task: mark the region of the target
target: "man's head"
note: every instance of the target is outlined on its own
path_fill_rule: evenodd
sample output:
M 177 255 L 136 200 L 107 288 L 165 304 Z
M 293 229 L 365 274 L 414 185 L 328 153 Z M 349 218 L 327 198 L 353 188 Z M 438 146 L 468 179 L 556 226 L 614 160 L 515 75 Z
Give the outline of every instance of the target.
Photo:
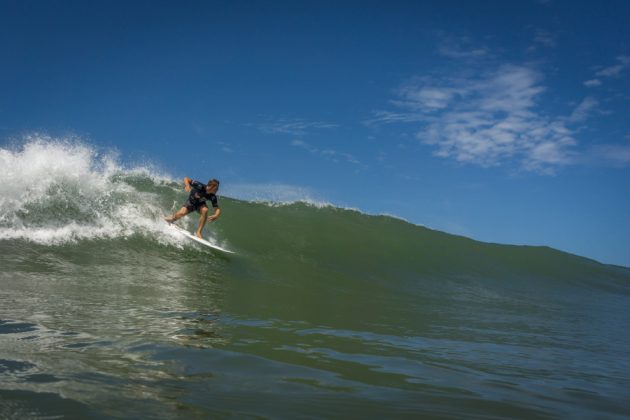
M 216 179 L 212 179 L 207 183 L 206 187 L 206 191 L 209 195 L 211 193 L 215 193 L 218 191 L 220 182 Z

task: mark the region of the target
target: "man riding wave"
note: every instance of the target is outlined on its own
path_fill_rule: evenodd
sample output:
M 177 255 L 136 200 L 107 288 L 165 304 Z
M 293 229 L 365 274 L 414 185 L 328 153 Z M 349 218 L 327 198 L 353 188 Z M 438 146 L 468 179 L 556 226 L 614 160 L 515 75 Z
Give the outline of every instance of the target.
M 219 187 L 219 181 L 215 179 L 211 179 L 206 185 L 200 182 L 190 179 L 192 178 L 184 177 L 184 188 L 186 192 L 190 192 L 188 199 L 178 211 L 172 215 L 164 218 L 165 221 L 172 223 L 191 212 L 196 211 L 200 213 L 199 226 L 195 233 L 197 237 L 202 238 L 201 234 L 207 220 L 212 222 L 219 218 L 221 212 L 216 195 Z M 211 202 L 214 212 L 211 216 L 207 216 L 208 210 L 207 201 Z

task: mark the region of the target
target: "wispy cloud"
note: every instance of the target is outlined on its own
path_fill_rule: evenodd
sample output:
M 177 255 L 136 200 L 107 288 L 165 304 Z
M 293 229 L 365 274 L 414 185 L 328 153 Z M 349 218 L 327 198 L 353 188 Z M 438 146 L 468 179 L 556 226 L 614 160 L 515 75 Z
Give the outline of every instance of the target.
M 361 162 L 352 155 L 347 153 L 340 152 L 332 149 L 321 149 L 313 146 L 301 140 L 296 139 L 290 143 L 292 146 L 300 148 L 305 150 L 312 154 L 320 156 L 337 163 L 341 160 L 352 164 L 359 165 L 365 167 Z
M 558 44 L 557 39 L 557 35 L 548 31 L 539 28 L 535 30 L 534 35 L 533 42 L 526 51 L 531 52 L 536 52 L 540 47 L 547 48 L 555 48 Z
M 330 129 L 338 127 L 338 125 L 326 122 L 318 121 L 310 121 L 303 119 L 279 119 L 277 120 L 264 122 L 255 125 L 260 131 L 271 134 L 285 134 L 299 136 L 306 135 L 309 131 L 313 130 Z
M 455 59 L 473 59 L 482 57 L 488 55 L 489 51 L 486 47 L 472 45 L 474 44 L 469 37 L 447 37 L 443 36 L 438 46 L 438 52 L 443 56 Z
M 590 87 L 594 87 L 602 85 L 602 82 L 598 79 L 591 79 L 584 82 L 583 83 L 585 86 Z
M 439 110 L 447 107 L 454 97 L 462 94 L 462 88 L 455 86 L 432 86 L 426 83 L 428 79 L 418 79 L 418 80 L 399 89 L 398 93 L 401 100 L 395 100 L 390 102 L 402 108 L 407 108 L 415 111 L 420 110 L 428 111 Z
M 383 110 L 377 110 L 373 112 L 373 118 L 367 119 L 363 123 L 368 126 L 375 124 L 382 123 L 400 123 L 407 122 L 405 123 L 423 121 L 425 117 L 414 112 L 402 112 Z M 391 101 L 395 103 L 397 101 Z
M 601 77 L 616 77 L 622 75 L 620 74 L 630 67 L 630 56 L 618 56 L 617 58 L 618 64 L 603 68 L 603 69 L 598 71 L 595 75 Z
M 595 110 L 599 102 L 594 98 L 589 96 L 583 99 L 573 111 L 568 119 L 571 122 L 580 122 L 586 120 L 589 115 Z
M 534 40 L 538 44 L 544 46 L 544 47 L 553 48 L 557 46 L 557 37 L 550 32 L 541 29 L 537 29 Z
M 617 63 L 615 64 L 601 69 L 595 73 L 595 77 L 591 79 L 584 82 L 584 85 L 588 87 L 594 87 L 599 86 L 603 84 L 602 79 L 609 78 L 613 78 L 620 77 L 630 66 L 630 56 L 621 55 L 617 57 Z
M 218 150 L 220 150 L 225 153 L 234 153 L 234 147 L 232 144 L 222 141 L 215 141 L 214 144 L 216 144 Z M 235 146 L 238 148 L 238 145 Z
M 601 144 L 593 147 L 585 157 L 588 160 L 584 163 L 617 167 L 626 167 L 630 166 L 630 144 Z
M 398 99 L 391 102 L 404 112 L 398 114 L 392 111 L 375 113 L 373 122 L 416 122 L 419 126 L 416 136 L 422 143 L 435 147 L 434 155 L 486 167 L 499 165 L 515 160 L 519 161 L 523 169 L 545 173 L 553 173 L 556 167 L 572 163 L 574 158 L 576 141 L 573 136 L 572 123 L 584 120 L 597 104 L 594 99 L 588 98 L 581 102 L 569 117 L 549 117 L 539 110 L 538 101 L 545 88 L 542 83 L 542 75 L 536 70 L 528 66 L 504 65 L 495 70 L 483 73 L 476 77 L 425 77 L 414 79 L 398 90 Z

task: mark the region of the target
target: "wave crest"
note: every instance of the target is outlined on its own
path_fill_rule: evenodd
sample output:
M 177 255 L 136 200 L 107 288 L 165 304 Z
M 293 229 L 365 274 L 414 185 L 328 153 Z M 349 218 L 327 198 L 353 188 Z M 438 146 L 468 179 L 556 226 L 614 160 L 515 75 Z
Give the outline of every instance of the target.
M 174 198 L 175 191 L 169 178 L 143 167 L 124 168 L 119 162 L 116 153 L 112 151 L 103 152 L 74 138 L 53 138 L 49 136 L 33 134 L 25 137 L 21 145 L 14 148 L 0 147 L 0 166 L 6 169 L 0 173 L 0 239 L 24 239 L 43 244 L 57 244 L 85 239 L 125 237 L 138 233 L 164 238 L 169 237 L 161 218 L 164 207 L 164 194 L 157 194 L 156 187 L 171 192 Z M 142 190 L 138 185 L 148 181 L 152 188 Z M 167 203 L 166 209 L 173 204 Z

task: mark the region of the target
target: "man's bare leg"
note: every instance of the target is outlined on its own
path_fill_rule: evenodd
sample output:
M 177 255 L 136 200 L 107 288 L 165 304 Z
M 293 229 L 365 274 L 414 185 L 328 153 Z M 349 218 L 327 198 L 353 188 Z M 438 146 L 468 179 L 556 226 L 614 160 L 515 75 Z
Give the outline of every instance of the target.
M 205 206 L 203 206 L 199 208 L 200 216 L 199 222 L 199 226 L 195 234 L 197 237 L 202 238 L 202 231 L 206 223 L 207 219 L 208 208 Z
M 184 216 L 189 212 L 187 208 L 186 207 L 182 207 L 182 208 L 172 215 L 164 218 L 164 220 L 168 222 L 168 223 L 172 223 Z

